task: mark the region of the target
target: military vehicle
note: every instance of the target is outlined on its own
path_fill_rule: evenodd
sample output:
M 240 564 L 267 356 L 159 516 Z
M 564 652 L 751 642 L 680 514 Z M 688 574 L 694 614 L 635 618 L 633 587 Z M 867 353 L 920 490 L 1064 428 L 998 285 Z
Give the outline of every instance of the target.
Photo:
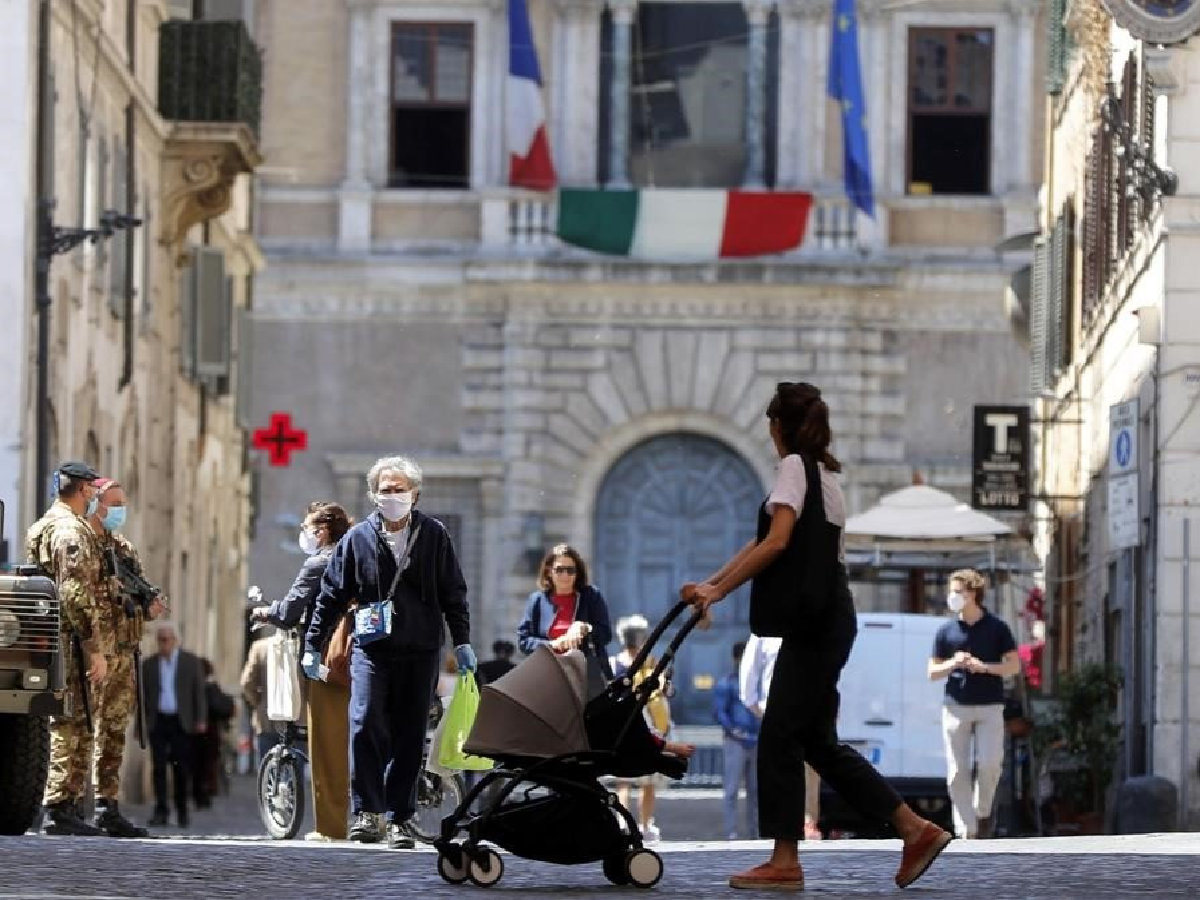
M 63 713 L 65 696 L 59 601 L 54 583 L 34 566 L 18 566 L 10 572 L 0 572 L 0 834 L 18 835 L 33 827 L 39 817 L 49 761 L 49 716 Z M 4 534 L 4 504 L 0 500 L 0 534 Z

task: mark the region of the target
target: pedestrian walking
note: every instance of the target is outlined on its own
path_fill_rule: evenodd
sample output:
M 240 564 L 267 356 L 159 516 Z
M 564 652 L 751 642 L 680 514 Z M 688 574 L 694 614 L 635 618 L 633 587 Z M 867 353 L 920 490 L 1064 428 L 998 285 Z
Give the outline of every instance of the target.
M 878 772 L 851 747 L 838 741 L 836 722 L 839 698 L 837 684 L 856 636 L 857 620 L 844 561 L 845 500 L 836 476 L 842 466 L 828 451 L 832 440 L 828 407 L 811 384 L 782 382 L 767 407 L 769 431 L 780 460 L 773 489 L 759 511 L 756 537 L 704 582 L 683 584 L 680 596 L 703 612 L 751 580 L 751 625 L 756 634 L 782 637 L 758 744 L 759 832 L 774 843 L 769 861 L 730 877 L 730 886 L 743 889 L 803 890 L 804 878 L 798 856 L 805 788 L 803 765 L 805 761 L 865 819 L 891 823 L 903 841 L 903 854 L 894 882 L 904 888 L 920 877 L 953 837 L 914 812 Z
M 119 810 L 120 770 L 124 756 L 128 727 L 138 710 L 139 649 L 145 622 L 159 617 L 166 607 L 161 595 L 147 596 L 148 583 L 144 580 L 139 556 L 133 544 L 119 533 L 128 520 L 128 499 L 124 488 L 112 478 L 98 478 L 95 482 L 98 504 L 89 521 L 102 556 L 103 570 L 116 588 L 108 605 L 107 677 L 94 692 L 93 729 L 95 752 L 94 792 L 96 799 L 95 825 L 107 834 L 116 837 L 146 837 L 149 831 L 130 822 Z
M 760 720 L 765 713 L 776 662 L 782 642 L 778 637 L 762 637 L 751 634 L 739 669 L 739 690 L 741 702 Z M 804 762 L 805 780 L 804 833 L 805 840 L 821 840 L 822 836 L 819 826 L 820 779 L 810 763 Z
M 421 495 L 422 477 L 419 465 L 404 456 L 378 459 L 367 475 L 368 493 L 377 510 L 349 530 L 332 552 L 308 630 L 302 664 L 308 678 L 319 678 L 321 652 L 352 601 L 356 601 L 351 669 L 350 730 L 350 774 L 353 823 L 348 836 L 357 842 L 374 843 L 385 837 L 392 848 L 411 848 L 416 844 L 408 823 L 416 808 L 416 789 L 423 762 L 426 728 L 437 677 L 445 629 L 450 630 L 458 671 L 474 673 L 478 665 L 471 645 L 467 589 L 449 534 L 442 523 L 414 508 Z
M 492 645 L 493 658 L 480 664 L 478 674 L 481 685 L 493 682 L 504 676 L 516 666 L 511 660 L 516 648 L 511 641 L 497 640 Z
M 517 633 L 519 647 L 524 654 L 532 653 L 537 646 L 546 644 L 559 653 L 579 648 L 597 658 L 606 677 L 611 677 L 607 648 L 613 633 L 609 610 L 602 594 L 589 580 L 586 562 L 578 550 L 564 542 L 551 548 L 544 558 L 540 567 L 536 590 L 529 596 Z
M 327 673 L 325 678 L 304 682 L 315 829 L 306 836 L 306 840 L 327 841 L 347 839 L 350 786 L 349 739 L 350 674 L 348 666 L 332 662 L 329 651 L 336 625 L 330 639 L 321 646 L 321 658 Z M 353 521 L 341 505 L 330 501 L 313 501 L 308 507 L 298 540 L 306 559 L 285 597 L 252 611 L 252 618 L 283 628 L 297 628 L 307 633 L 334 548 L 352 527 Z M 261 678 L 265 679 L 265 644 L 252 659 L 261 661 Z M 260 718 L 272 736 L 267 748 L 277 739 L 277 733 L 265 720 L 265 710 Z
M 723 789 L 725 832 L 728 840 L 737 840 L 739 836 L 738 821 L 738 800 L 741 787 L 745 785 L 747 804 L 747 826 L 742 834 L 753 839 L 757 830 L 757 775 L 756 752 L 760 719 L 742 702 L 739 685 L 739 672 L 746 648 L 745 641 L 734 644 L 732 653 L 734 670 L 719 681 L 714 691 L 713 710 L 715 719 L 723 731 Z
M 46 835 L 100 835 L 102 831 L 82 819 L 82 805 L 92 761 L 93 736 L 92 694 L 101 687 L 109 672 L 105 649 L 111 600 L 104 574 L 99 544 L 87 520 L 98 508 L 94 482 L 98 475 L 88 464 L 68 461 L 59 466 L 54 477 L 56 499 L 45 515 L 31 526 L 26 536 L 27 559 L 55 582 L 59 599 L 65 694 L 63 714 L 50 717 L 49 771 L 44 796 Z
M 156 631 L 157 654 L 143 662 L 142 681 L 147 703 L 147 721 L 150 738 L 155 805 L 150 825 L 167 826 L 170 809 L 167 787 L 168 766 L 171 772 L 172 793 L 179 827 L 185 829 L 190 826 L 189 799 L 192 779 L 195 775 L 195 737 L 208 728 L 207 696 L 202 666 L 198 657 L 180 648 L 178 635 L 170 622 L 161 622 Z
M 950 575 L 947 608 L 956 616 L 938 630 L 927 671 L 931 680 L 946 679 L 942 720 L 947 762 L 947 781 L 956 833 L 966 839 L 991 837 L 992 809 L 1003 765 L 1005 732 L 1003 679 L 1020 673 L 1019 651 L 1009 626 L 983 606 L 988 581 L 974 569 L 962 569 Z
M 622 650 L 608 661 L 614 678 L 628 677 L 634 689 L 653 672 L 657 665 L 657 660 L 649 655 L 640 669 L 632 672 L 631 667 L 644 645 L 649 633 L 649 623 L 643 615 L 635 614 L 618 621 L 616 630 L 622 645 Z M 655 819 L 657 788 L 666 784 L 666 776 L 652 774 L 631 779 L 617 778 L 616 783 L 618 798 L 622 805 L 629 809 L 633 788 L 639 789 L 638 819 L 644 842 L 655 843 L 661 840 L 661 830 Z M 669 670 L 663 673 L 661 685 L 652 692 L 645 706 L 644 715 L 652 733 L 661 748 L 685 746 L 667 742 L 671 736 L 672 722 L 668 696 L 672 690 Z M 690 752 L 676 753 L 690 758 Z
M 221 688 L 215 677 L 215 670 L 211 661 L 202 657 L 199 661 L 204 681 L 207 715 L 206 728 L 194 737 L 195 776 L 192 780 L 193 796 L 197 809 L 211 808 L 213 798 L 220 792 L 223 776 L 223 751 L 226 735 L 230 728 L 236 709 L 235 699 Z

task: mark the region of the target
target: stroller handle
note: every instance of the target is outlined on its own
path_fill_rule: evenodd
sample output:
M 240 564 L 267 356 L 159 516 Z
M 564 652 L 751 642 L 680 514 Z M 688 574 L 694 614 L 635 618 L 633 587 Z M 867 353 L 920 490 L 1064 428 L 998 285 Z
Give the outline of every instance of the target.
M 691 604 L 686 601 L 681 600 L 674 605 L 667 615 L 663 617 L 648 637 L 629 667 L 630 672 L 640 672 L 652 650 L 665 632 Z M 682 640 L 695 626 L 703 614 L 699 613 L 693 617 L 693 621 L 680 632 L 668 647 L 668 654 L 673 657 L 673 652 L 681 644 Z

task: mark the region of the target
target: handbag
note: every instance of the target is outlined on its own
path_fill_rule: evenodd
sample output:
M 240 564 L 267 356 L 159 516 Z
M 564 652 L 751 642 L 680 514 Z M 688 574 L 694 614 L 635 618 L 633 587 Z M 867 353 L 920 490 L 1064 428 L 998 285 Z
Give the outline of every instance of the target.
M 350 659 L 354 634 L 354 617 L 352 609 L 340 619 L 330 639 L 326 645 L 321 661 L 328 671 L 325 681 L 331 684 L 350 687 Z
M 267 716 L 269 720 L 279 722 L 296 722 L 300 718 L 302 702 L 301 688 L 299 678 L 299 652 L 298 643 L 289 633 L 281 632 L 269 638 L 267 646 Z
M 360 647 L 364 646 L 387 637 L 391 634 L 394 597 L 402 576 L 409 564 L 412 550 L 421 530 L 421 525 L 417 524 L 396 561 L 396 572 L 385 600 L 372 602 L 358 607 L 354 612 L 354 636 Z
M 477 681 L 473 673 L 464 673 L 459 675 L 452 697 L 439 725 L 433 745 L 436 749 L 436 760 L 441 767 L 450 770 L 484 771 L 495 767 L 491 759 L 466 753 L 463 748 L 469 736 L 477 714 L 480 697 Z

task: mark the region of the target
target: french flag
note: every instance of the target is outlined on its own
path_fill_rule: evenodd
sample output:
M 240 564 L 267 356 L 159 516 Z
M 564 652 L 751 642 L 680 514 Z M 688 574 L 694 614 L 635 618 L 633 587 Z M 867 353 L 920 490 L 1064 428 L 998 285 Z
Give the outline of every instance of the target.
M 525 0 L 508 0 L 508 17 L 510 46 L 509 67 L 506 96 L 507 136 L 510 158 L 510 185 L 541 191 L 552 190 L 557 182 L 546 129 L 546 118 L 542 95 L 542 80 Z

